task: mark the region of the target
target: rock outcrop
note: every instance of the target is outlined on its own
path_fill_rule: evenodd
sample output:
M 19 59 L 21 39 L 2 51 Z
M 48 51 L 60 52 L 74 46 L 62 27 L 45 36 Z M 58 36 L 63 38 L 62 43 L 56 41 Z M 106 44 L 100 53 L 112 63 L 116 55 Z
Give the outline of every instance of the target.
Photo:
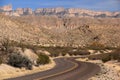
M 12 11 L 12 5 L 10 4 L 8 5 L 7 5 L 0 7 L 0 10 L 5 11 Z
M 93 17 L 97 18 L 95 17 L 105 18 L 107 17 L 118 18 L 120 17 L 120 13 L 119 11 L 117 12 L 101 11 L 96 11 L 84 9 L 76 8 L 60 8 L 62 7 L 54 8 L 39 8 L 33 11 L 31 8 L 17 8 L 16 10 L 12 10 L 12 6 L 10 5 L 5 5 L 7 6 L 0 7 L 0 11 L 4 14 L 11 16 L 15 16 L 18 15 L 16 16 L 20 15 L 18 16 L 33 15 L 47 15 L 51 16 L 66 17 L 76 17 L 74 16 L 81 17 Z
M 37 62 L 38 56 L 30 49 L 26 49 L 25 48 L 24 53 L 23 55 L 29 59 L 29 60 L 35 64 L 37 64 Z

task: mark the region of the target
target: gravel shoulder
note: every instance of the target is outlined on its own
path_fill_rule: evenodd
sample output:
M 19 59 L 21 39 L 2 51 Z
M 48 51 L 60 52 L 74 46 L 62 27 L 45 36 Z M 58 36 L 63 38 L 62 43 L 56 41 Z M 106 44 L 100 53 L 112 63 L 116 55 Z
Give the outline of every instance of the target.
M 10 66 L 6 64 L 1 64 L 0 67 L 0 80 L 7 79 L 8 78 L 12 78 L 25 75 L 31 74 L 44 71 L 48 70 L 53 68 L 56 64 L 51 57 L 51 62 L 50 63 L 45 65 L 41 65 L 38 67 L 33 67 L 33 70 L 27 70 L 23 68 L 21 69 Z
M 80 58 L 76 60 L 81 61 L 82 61 L 94 63 L 100 66 L 101 67 L 101 71 L 97 74 L 94 76 L 88 79 L 91 80 L 120 80 L 120 63 L 114 61 L 110 61 L 106 63 L 101 62 L 103 61 L 97 60 L 93 60 L 95 61 L 86 59 L 80 59 Z

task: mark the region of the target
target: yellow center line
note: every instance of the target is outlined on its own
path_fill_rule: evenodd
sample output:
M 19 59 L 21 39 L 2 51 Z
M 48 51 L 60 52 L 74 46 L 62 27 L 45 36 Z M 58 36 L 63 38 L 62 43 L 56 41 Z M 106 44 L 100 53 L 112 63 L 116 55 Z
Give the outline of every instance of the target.
M 78 64 L 72 61 L 68 61 L 75 65 L 76 66 L 72 66 L 74 67 L 68 69 L 61 72 L 60 72 L 46 76 L 36 79 L 33 80 L 40 80 L 44 79 L 55 76 L 68 72 L 72 70 L 73 70 L 78 67 Z

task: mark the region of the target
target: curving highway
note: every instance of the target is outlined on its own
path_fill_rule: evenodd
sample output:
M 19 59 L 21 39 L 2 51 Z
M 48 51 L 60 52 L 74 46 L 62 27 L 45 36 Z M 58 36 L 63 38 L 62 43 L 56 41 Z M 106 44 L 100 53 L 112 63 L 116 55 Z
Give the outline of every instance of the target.
M 56 65 L 54 68 L 46 71 L 40 72 L 33 74 L 23 76 L 10 79 L 5 79 L 8 80 L 86 80 L 94 75 L 100 71 L 100 67 L 97 65 L 92 63 L 84 62 L 76 61 L 75 59 L 77 58 L 72 58 L 72 57 L 70 58 L 59 58 L 55 59 Z

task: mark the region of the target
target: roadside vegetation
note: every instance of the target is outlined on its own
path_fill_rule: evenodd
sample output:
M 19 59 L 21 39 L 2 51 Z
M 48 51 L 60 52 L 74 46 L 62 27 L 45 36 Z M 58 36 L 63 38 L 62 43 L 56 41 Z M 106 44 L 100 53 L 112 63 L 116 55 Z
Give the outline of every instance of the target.
M 27 57 L 20 55 L 22 54 L 16 53 L 12 53 L 9 57 L 8 64 L 10 64 L 12 66 L 17 67 L 21 67 L 19 68 L 24 67 L 27 69 L 32 69 L 32 63 Z
M 10 40 L 6 38 L 7 39 L 5 39 L 1 41 L 0 50 L 0 64 L 4 63 L 8 64 L 12 66 L 21 68 L 23 67 L 27 69 L 30 69 L 31 70 L 34 64 L 35 66 L 38 65 L 48 64 L 50 61 L 49 55 L 48 57 L 46 54 L 37 54 L 36 51 L 40 49 L 38 46 L 27 44 L 20 42 L 19 43 L 15 41 Z M 29 57 L 29 55 L 27 58 L 27 54 L 26 56 L 24 52 L 25 49 L 29 49 L 29 50 L 33 51 L 33 55 L 35 53 L 36 56 L 38 56 L 38 58 L 36 62 L 34 59 L 31 59 L 32 57 L 34 58 L 34 56 Z M 37 64 L 34 63 L 37 62 Z
M 0 56 L 0 64 L 2 64 L 2 58 Z
M 90 44 L 86 47 L 85 48 L 85 49 L 98 50 L 107 50 L 105 49 L 110 50 L 115 50 L 119 48 L 114 47 L 106 46 L 103 44 L 97 41 L 94 41 L 94 42 Z
M 17 67 L 25 67 L 27 69 L 32 69 L 32 65 L 34 65 L 34 63 L 30 61 L 31 60 L 27 57 L 22 55 L 18 52 L 17 53 L 16 48 L 20 48 L 22 51 L 20 52 L 24 52 L 25 49 L 31 49 L 38 57 L 38 58 L 35 65 L 39 65 L 48 64 L 50 62 L 50 58 L 48 57 L 55 57 L 68 55 L 71 56 L 86 55 L 90 55 L 90 51 L 89 53 L 88 50 L 88 49 L 101 50 L 107 49 L 107 46 L 105 49 L 105 46 L 101 44 L 97 43 L 93 43 L 88 47 L 82 48 L 78 47 L 80 48 L 66 47 L 58 47 L 60 46 L 54 47 L 45 47 L 41 46 L 33 45 L 23 42 L 22 41 L 18 42 L 5 38 L 1 43 L 0 50 L 0 64 L 2 63 L 6 63 L 12 66 Z M 112 59 L 114 59 L 120 61 L 120 54 L 117 53 L 119 52 L 113 52 L 116 54 L 109 53 L 111 54 L 105 54 L 101 55 L 101 54 L 96 57 L 97 56 L 92 56 L 92 57 L 90 56 L 89 59 L 100 59 L 104 62 L 106 62 Z M 50 55 L 42 54 L 44 53 L 40 53 L 36 52 L 39 50 L 47 51 L 51 54 Z M 108 49 L 112 49 L 114 48 L 110 48 Z
M 50 58 L 48 57 L 57 57 L 61 55 L 62 56 L 64 56 L 68 54 L 68 55 L 72 56 L 75 55 L 73 56 L 82 55 L 89 55 L 90 53 L 86 50 L 82 50 L 81 48 L 65 47 L 58 47 L 60 46 L 54 47 L 45 47 L 41 46 L 33 45 L 23 42 L 22 41 L 18 42 L 11 40 L 10 40 L 7 38 L 5 38 L 1 43 L 0 50 L 0 54 L 1 52 L 0 56 L 4 57 L 4 59 L 0 58 L 0 63 L 6 63 L 12 66 L 22 68 L 20 67 L 25 67 L 27 69 L 32 69 L 32 65 L 34 65 L 34 63 L 30 61 L 31 60 L 27 57 L 22 55 L 23 52 L 24 54 L 24 50 L 27 49 L 31 49 L 38 57 L 38 58 L 35 65 L 39 65 L 48 64 L 50 62 Z M 47 51 L 51 54 L 49 56 L 45 54 L 36 52 L 39 50 Z M 20 49 L 20 51 L 18 50 L 16 49 Z
M 105 48 L 106 47 L 102 44 L 96 41 L 92 43 L 86 48 L 90 49 L 97 50 L 104 50 Z
M 118 60 L 116 61 L 120 62 L 120 49 L 117 49 L 112 52 L 110 53 L 97 54 L 95 55 L 91 55 L 87 58 L 94 60 L 103 60 L 101 61 L 106 62 L 112 60 Z
M 48 64 L 50 61 L 50 59 L 47 55 L 43 54 L 38 54 L 37 64 L 39 65 L 42 64 Z

